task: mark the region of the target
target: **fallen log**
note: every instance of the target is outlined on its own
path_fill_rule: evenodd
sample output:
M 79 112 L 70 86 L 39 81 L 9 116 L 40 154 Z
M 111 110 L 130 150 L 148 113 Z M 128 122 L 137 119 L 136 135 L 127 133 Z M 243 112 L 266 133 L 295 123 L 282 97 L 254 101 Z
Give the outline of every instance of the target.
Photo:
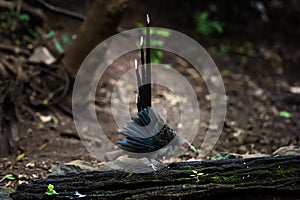
M 17 190 L 11 194 L 11 198 L 15 200 L 54 199 L 161 199 L 265 199 L 297 199 L 300 195 L 300 155 L 292 155 L 290 156 L 267 157 L 240 159 L 232 159 L 213 161 L 193 162 L 173 163 L 159 171 L 147 173 L 133 173 L 113 170 L 109 171 L 96 171 L 76 173 L 72 173 L 61 176 L 51 176 L 44 180 L 18 186 Z M 55 191 L 59 194 L 50 196 L 45 194 L 48 184 L 54 185 Z

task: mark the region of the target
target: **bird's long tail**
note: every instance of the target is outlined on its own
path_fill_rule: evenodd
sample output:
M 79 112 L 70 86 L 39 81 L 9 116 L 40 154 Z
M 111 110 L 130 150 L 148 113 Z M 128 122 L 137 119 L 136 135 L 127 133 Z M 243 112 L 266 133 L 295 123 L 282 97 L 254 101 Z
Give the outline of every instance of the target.
M 136 76 L 137 80 L 138 88 L 137 105 L 138 113 L 146 108 L 151 107 L 151 63 L 150 42 L 150 19 L 149 15 L 147 15 L 146 24 L 146 35 L 145 39 L 146 49 L 145 47 L 146 55 L 144 52 L 144 38 L 142 35 L 140 44 L 141 60 L 141 76 L 137 64 L 137 60 L 135 63 Z

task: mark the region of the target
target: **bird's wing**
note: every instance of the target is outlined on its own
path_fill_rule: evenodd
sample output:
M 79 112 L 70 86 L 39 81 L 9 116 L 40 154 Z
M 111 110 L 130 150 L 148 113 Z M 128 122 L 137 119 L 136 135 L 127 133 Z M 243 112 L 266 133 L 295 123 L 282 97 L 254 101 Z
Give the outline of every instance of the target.
M 121 132 L 122 135 L 126 137 L 124 138 L 126 139 L 118 141 L 118 143 L 121 149 L 137 153 L 145 153 L 155 151 L 167 145 L 175 136 L 175 132 L 166 125 L 164 123 L 160 116 L 151 108 L 147 108 L 149 109 L 145 109 L 138 113 L 137 117 L 134 118 L 126 124 L 124 128 Z

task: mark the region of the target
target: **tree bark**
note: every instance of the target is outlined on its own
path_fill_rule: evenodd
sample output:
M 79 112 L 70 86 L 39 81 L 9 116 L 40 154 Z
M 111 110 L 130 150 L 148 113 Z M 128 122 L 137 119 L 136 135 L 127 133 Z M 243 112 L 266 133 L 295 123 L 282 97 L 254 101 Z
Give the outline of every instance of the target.
M 133 173 L 118 171 L 97 171 L 81 173 L 73 173 L 62 176 L 51 176 L 46 179 L 27 185 L 20 185 L 15 192 L 10 196 L 15 200 L 50 199 L 146 199 L 250 199 L 296 199 L 300 194 L 300 155 L 295 156 L 290 156 L 268 157 L 244 159 L 233 159 L 214 161 L 175 163 L 170 164 L 168 168 L 164 168 L 159 171 L 148 173 Z M 44 194 L 48 184 L 53 184 L 58 195 L 48 196 Z M 79 198 L 78 194 L 85 195 Z
M 85 20 L 81 26 L 78 34 L 77 38 L 70 47 L 62 61 L 64 67 L 68 73 L 70 77 L 71 81 L 74 81 L 77 72 L 80 66 L 84 59 L 93 48 L 101 42 L 111 36 L 115 34 L 118 25 L 125 7 L 128 1 L 129 0 L 117 0 L 111 1 L 99 0 L 95 0 Z

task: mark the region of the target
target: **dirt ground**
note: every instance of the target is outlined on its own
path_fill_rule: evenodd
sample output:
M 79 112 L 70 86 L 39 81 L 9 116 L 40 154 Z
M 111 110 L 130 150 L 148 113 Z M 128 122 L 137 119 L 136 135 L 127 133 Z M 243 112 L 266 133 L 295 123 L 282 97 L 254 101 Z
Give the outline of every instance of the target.
M 145 13 L 151 13 L 153 26 L 163 27 L 173 29 L 184 33 L 198 41 L 210 54 L 221 72 L 226 89 L 227 99 L 227 115 L 222 134 L 217 144 L 209 156 L 213 156 L 218 152 L 226 152 L 242 154 L 271 154 L 280 147 L 294 145 L 299 147 L 300 133 L 300 78 L 300 47 L 300 25 L 300 8 L 290 3 L 270 6 L 267 10 L 269 21 L 264 22 L 260 13 L 250 6 L 241 8 L 239 4 L 228 6 L 234 2 L 223 3 L 212 1 L 203 1 L 202 5 L 194 1 L 187 3 L 182 2 L 177 5 L 171 1 L 160 3 L 156 1 L 132 1 L 126 11 L 119 26 L 120 30 L 134 28 L 136 22 L 143 22 Z M 16 155 L 0 158 L 0 178 L 9 173 L 14 174 L 17 179 L 12 181 L 5 180 L 0 182 L 0 186 L 15 187 L 19 181 L 27 181 L 44 178 L 55 165 L 75 160 L 95 161 L 94 157 L 88 153 L 76 134 L 72 118 L 56 106 L 44 108 L 32 108 L 35 112 L 39 112 L 45 115 L 55 115 L 58 119 L 58 125 L 52 122 L 42 123 L 37 120 L 27 122 L 20 127 L 20 152 Z M 114 81 L 114 74 L 120 75 L 129 68 L 128 59 L 134 60 L 135 53 L 128 58 L 116 62 L 107 73 L 106 79 L 101 81 L 105 89 L 99 91 L 100 102 L 98 112 L 100 119 L 107 119 L 109 136 L 115 142 L 119 137 L 111 119 L 109 109 L 111 91 Z M 210 116 L 210 103 L 206 86 L 203 81 L 198 81 L 194 72 L 187 70 L 190 66 L 182 64 L 183 62 L 166 54 L 162 61 L 170 64 L 179 71 L 183 73 L 192 84 L 197 93 L 203 118 Z M 195 31 L 192 12 L 210 10 L 214 19 L 224 23 L 224 34 L 212 34 L 205 37 Z M 46 11 L 46 26 L 62 34 L 71 35 L 76 34 L 80 21 Z M 53 1 L 56 5 L 84 13 L 88 10 L 77 1 L 69 0 L 70 4 L 66 3 L 60 5 L 58 1 Z M 202 133 L 206 131 L 208 125 L 205 121 L 200 124 L 199 134 L 193 142 L 194 146 L 199 148 L 203 139 Z M 173 110 L 165 92 L 157 92 L 153 99 L 159 99 L 166 108 Z M 230 51 L 224 53 L 219 50 L 220 45 L 230 46 Z M 2 35 L 0 41 L 9 42 L 10 38 Z M 282 116 L 284 111 L 292 116 Z

